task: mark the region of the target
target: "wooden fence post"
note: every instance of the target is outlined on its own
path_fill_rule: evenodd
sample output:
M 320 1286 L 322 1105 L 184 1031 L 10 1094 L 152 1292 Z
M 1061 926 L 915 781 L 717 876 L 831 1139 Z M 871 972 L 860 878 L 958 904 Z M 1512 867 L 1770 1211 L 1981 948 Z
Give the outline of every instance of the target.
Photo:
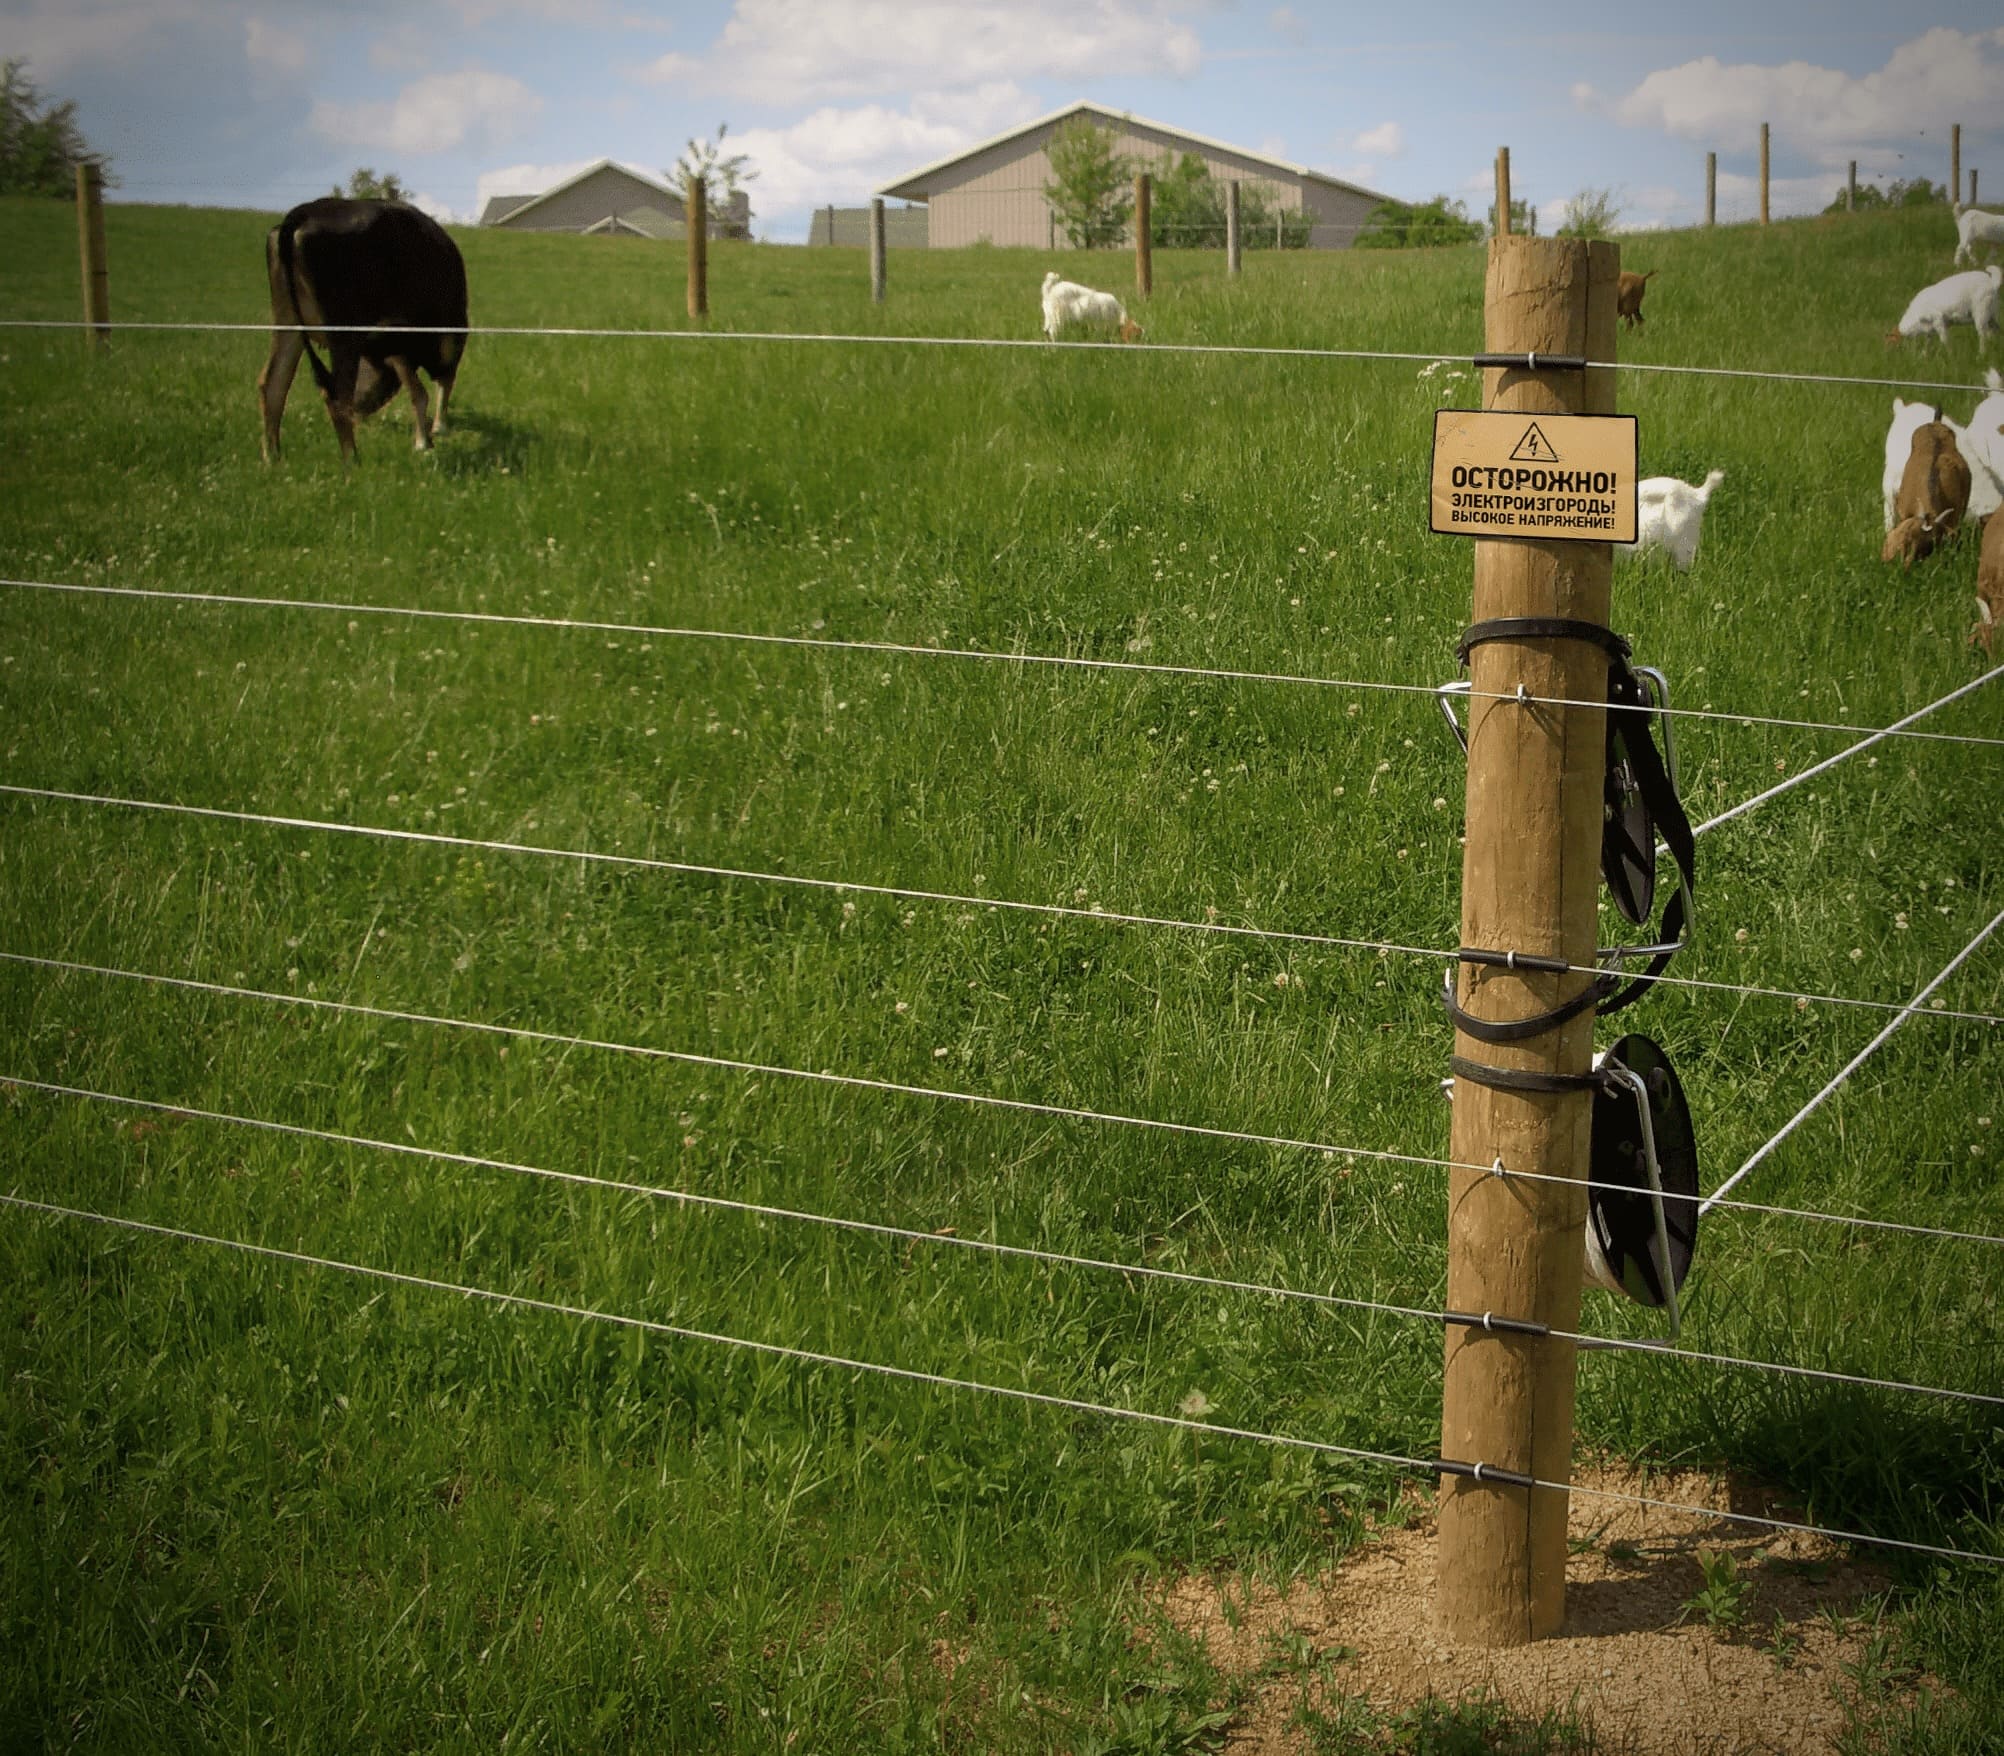
M 1770 223 L 1770 129 L 1768 123 L 1762 122 L 1760 130 L 1760 222 L 1764 227 Z
M 1968 204 L 1972 208 L 1978 205 L 1978 169 L 1972 166 L 1968 174 L 1969 189 Z
M 1510 172 L 1510 149 L 1505 145 L 1498 149 L 1495 162 L 1496 208 L 1495 235 L 1499 237 L 1511 236 L 1512 222 L 1510 200 L 1511 177 Z
M 1526 1018 L 1580 992 L 1594 960 L 1604 759 L 1605 708 L 1522 705 L 1512 699 L 1520 683 L 1534 696 L 1604 701 L 1608 657 L 1585 639 L 1526 637 L 1481 643 L 1471 655 L 1461 944 L 1563 958 L 1576 967 L 1566 976 L 1463 965 L 1460 1004 L 1487 1020 Z M 1520 1181 L 1457 1168 L 1449 1184 L 1447 1307 L 1578 1329 L 1592 1104 L 1588 1091 L 1528 1095 L 1458 1079 L 1454 1088 L 1451 1158 L 1459 1165 L 1492 1165 L 1569 1181 Z M 1451 1476 L 1442 1479 L 1436 1617 L 1445 1641 L 1485 1646 L 1516 1645 L 1554 1632 L 1563 1620 L 1568 1494 Z M 1442 1456 L 1562 1483 L 1570 1481 L 1575 1369 L 1572 1342 L 1450 1325 L 1445 1345 Z M 1619 247 L 1589 240 L 1496 238 L 1488 246 L 1486 348 L 1614 360 Z M 1556 615 L 1606 626 L 1610 605 L 1612 546 L 1600 541 L 1476 540 L 1473 619 Z M 1487 371 L 1485 406 L 1526 414 L 1613 412 L 1613 371 Z M 1457 1032 L 1455 1053 L 1487 1065 L 1564 1074 L 1586 1073 L 1592 1053 L 1593 1010 L 1520 1044 L 1490 1044 Z
M 1240 275 L 1242 264 L 1241 215 L 1241 182 L 1235 178 L 1226 183 L 1226 248 L 1228 276 L 1235 278 Z
M 704 318 L 708 312 L 707 283 L 707 193 L 705 179 L 690 176 L 685 182 L 685 227 L 687 235 L 687 312 L 692 320 Z
M 1707 153 L 1706 166 L 1705 226 L 1710 227 L 1716 226 L 1717 151 L 1711 151 Z
M 886 298 L 887 276 L 884 200 L 880 197 L 872 197 L 870 210 L 869 255 L 872 303 L 883 304 Z
M 1961 126 L 1959 122 L 1951 125 L 1951 172 L 1949 183 L 1951 203 L 1959 201 L 1962 189 L 1961 164 Z
M 1849 163 L 1846 190 L 1846 212 L 1855 212 L 1857 183 L 1857 161 L 1852 159 Z
M 1136 287 L 1140 296 L 1147 297 L 1152 294 L 1151 205 L 1152 179 L 1149 173 L 1141 172 L 1136 174 L 1134 189 L 1134 225 L 1136 260 Z
M 82 278 L 83 311 L 87 341 L 94 348 L 101 348 L 109 342 L 108 267 L 102 201 L 102 168 L 97 162 L 86 161 L 76 166 L 75 177 Z

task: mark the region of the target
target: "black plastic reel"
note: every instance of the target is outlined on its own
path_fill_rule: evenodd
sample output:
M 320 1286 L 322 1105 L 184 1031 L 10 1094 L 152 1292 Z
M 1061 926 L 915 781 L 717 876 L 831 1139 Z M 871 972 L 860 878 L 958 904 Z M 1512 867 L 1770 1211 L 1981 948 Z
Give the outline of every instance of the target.
M 1591 1283 L 1647 1306 L 1669 1309 L 1674 1334 L 1680 1323 L 1677 1296 L 1694 1258 L 1698 1221 L 1699 1167 L 1691 1114 L 1680 1083 L 1663 1048 L 1649 1037 L 1632 1033 L 1619 1039 L 1596 1060 L 1602 1083 L 1594 1098 L 1586 1250 L 1587 1275 Z

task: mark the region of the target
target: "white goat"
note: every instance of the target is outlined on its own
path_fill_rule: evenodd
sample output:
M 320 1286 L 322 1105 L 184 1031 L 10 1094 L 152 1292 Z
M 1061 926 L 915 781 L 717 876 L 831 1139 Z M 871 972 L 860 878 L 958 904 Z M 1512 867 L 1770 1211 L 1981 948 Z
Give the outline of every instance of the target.
M 1092 332 L 1112 332 L 1125 341 L 1139 340 L 1144 331 L 1132 321 L 1116 296 L 1062 279 L 1055 271 L 1045 275 L 1042 288 L 1043 327 L 1047 340 L 1056 341 L 1061 331 L 1074 328 Z
M 1959 242 L 1954 258 L 1954 265 L 1959 267 L 1966 261 L 1975 263 L 1975 245 L 1980 243 L 2004 247 L 2004 215 L 1990 213 L 1974 208 L 1965 208 L 1958 211 L 1957 220 Z
M 1973 522 L 1987 519 L 2004 507 L 2004 377 L 1993 367 L 1986 374 L 1987 395 L 1977 406 L 1966 428 L 1958 437 L 1958 444 L 1972 475 L 1967 518 Z
M 1919 335 L 1933 334 L 1946 346 L 1949 326 L 1969 322 L 1976 327 L 1979 345 L 1997 328 L 2000 282 L 2004 282 L 2004 268 L 1994 263 L 1986 269 L 1954 274 L 1921 290 L 1913 297 L 1895 330 L 1887 336 L 1888 345 Z
M 1652 549 L 1662 551 L 1680 571 L 1689 571 L 1697 553 L 1705 508 L 1725 472 L 1713 469 L 1699 487 L 1671 477 L 1647 478 L 1638 483 L 1638 541 L 1632 546 L 1617 546 L 1616 554 L 1638 559 Z

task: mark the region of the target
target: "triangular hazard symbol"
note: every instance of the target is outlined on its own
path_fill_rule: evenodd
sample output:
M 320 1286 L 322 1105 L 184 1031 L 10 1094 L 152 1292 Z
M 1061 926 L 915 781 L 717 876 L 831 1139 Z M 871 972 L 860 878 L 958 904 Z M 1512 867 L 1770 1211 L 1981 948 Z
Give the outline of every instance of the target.
M 1544 463 L 1558 462 L 1558 454 L 1546 438 L 1537 424 L 1532 422 L 1510 454 L 1511 460 Z

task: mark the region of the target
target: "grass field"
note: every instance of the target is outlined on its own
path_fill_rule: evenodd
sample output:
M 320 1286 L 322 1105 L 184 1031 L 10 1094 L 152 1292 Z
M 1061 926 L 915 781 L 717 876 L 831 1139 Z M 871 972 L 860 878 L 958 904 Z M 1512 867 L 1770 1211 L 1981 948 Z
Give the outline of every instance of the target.
M 1226 1564 L 1271 1577 L 1319 1564 L 1403 1504 L 1384 1469 L 735 1352 L 16 1211 L 0 1214 L 0 1747 L 31 1749 L 1202 1750 L 1224 1736 L 1236 1696 L 1200 1650 L 1155 1627 L 1154 1583 Z M 436 458 L 413 457 L 399 404 L 367 427 L 350 474 L 303 378 L 277 469 L 257 458 L 258 335 L 128 333 L 90 357 L 72 332 L 0 331 L 0 571 L 14 578 L 1102 657 L 1435 685 L 1469 611 L 1470 546 L 1425 532 L 1431 409 L 1477 396 L 1406 363 L 708 340 L 474 339 Z M 1424 697 L 277 608 L 214 607 L 0 588 L 0 782 L 23 786 L 1428 946 L 1457 939 L 1461 762 Z M 1437 962 L 10 796 L 0 801 L 0 951 L 634 1045 L 1438 1158 L 1448 1147 Z M 987 1108 L 0 962 L 0 1080 L 38 1080 L 622 1181 L 1425 1308 L 1444 1299 L 1440 1171 Z M 6 1192 L 346 1261 L 945 1375 L 1421 1457 L 1438 1450 L 1441 1332 L 1428 1323 L 992 1257 L 7 1088 L 0 1109 Z M 1615 620 L 1693 707 L 1878 726 L 1969 679 L 1973 543 L 1902 576 L 1877 561 L 1885 390 L 1624 374 L 1647 473 L 1726 471 L 1693 572 L 1618 571 Z M 1690 977 L 1900 1002 L 1965 945 L 2001 903 L 1998 750 L 1895 741 L 1705 839 Z M 1790 1490 L 1822 1522 L 2004 1552 L 2004 1430 L 1994 1409 L 1659 1358 L 1596 1354 L 1581 1363 L 1580 1442 L 1630 1459 L 1736 1467 Z M 1723 1212 L 1707 1218 L 1683 1331 L 1691 1348 L 1996 1393 L 2004 1383 L 1996 1249 Z M 1952 247 L 1938 211 L 1630 239 L 1625 264 L 1662 269 L 1624 358 L 1968 381 L 1999 348 L 1887 354 L 1879 338 Z M 1745 1188 L 1753 1200 L 2004 1233 L 2004 1051 L 1994 1026 L 1918 1019 Z M 1466 352 L 1480 343 L 1482 251 L 1336 256 L 1159 256 L 1149 340 Z M 852 251 L 717 248 L 712 329 L 1031 337 L 1043 257 L 1001 250 L 894 256 L 881 310 Z M 1885 1022 L 1880 1013 L 1677 987 L 1624 1015 L 1678 1058 L 1710 1187 L 1757 1147 Z M 681 259 L 640 242 L 465 233 L 476 324 L 680 326 Z M 1858 1728 L 1875 1749 L 2004 1749 L 2001 1570 L 1909 1564 L 1896 1606 L 1904 1651 L 1958 1692 L 1924 1722 Z M 116 207 L 108 213 L 115 318 L 258 322 L 265 215 Z M 1841 735 L 1693 720 L 1679 734 L 1694 819 L 1843 748 Z M 73 316 L 77 255 L 66 208 L 0 202 L 0 317 Z M 1477 1749 L 1507 1735 L 1476 1711 L 1381 1726 L 1387 1748 Z M 1942 993 L 1952 1009 L 2004 1011 L 2004 957 L 1987 948 Z M 1930 720 L 1939 731 L 2004 735 L 1995 685 Z M 1593 1294 L 1590 1328 L 1650 1335 L 1649 1314 Z

